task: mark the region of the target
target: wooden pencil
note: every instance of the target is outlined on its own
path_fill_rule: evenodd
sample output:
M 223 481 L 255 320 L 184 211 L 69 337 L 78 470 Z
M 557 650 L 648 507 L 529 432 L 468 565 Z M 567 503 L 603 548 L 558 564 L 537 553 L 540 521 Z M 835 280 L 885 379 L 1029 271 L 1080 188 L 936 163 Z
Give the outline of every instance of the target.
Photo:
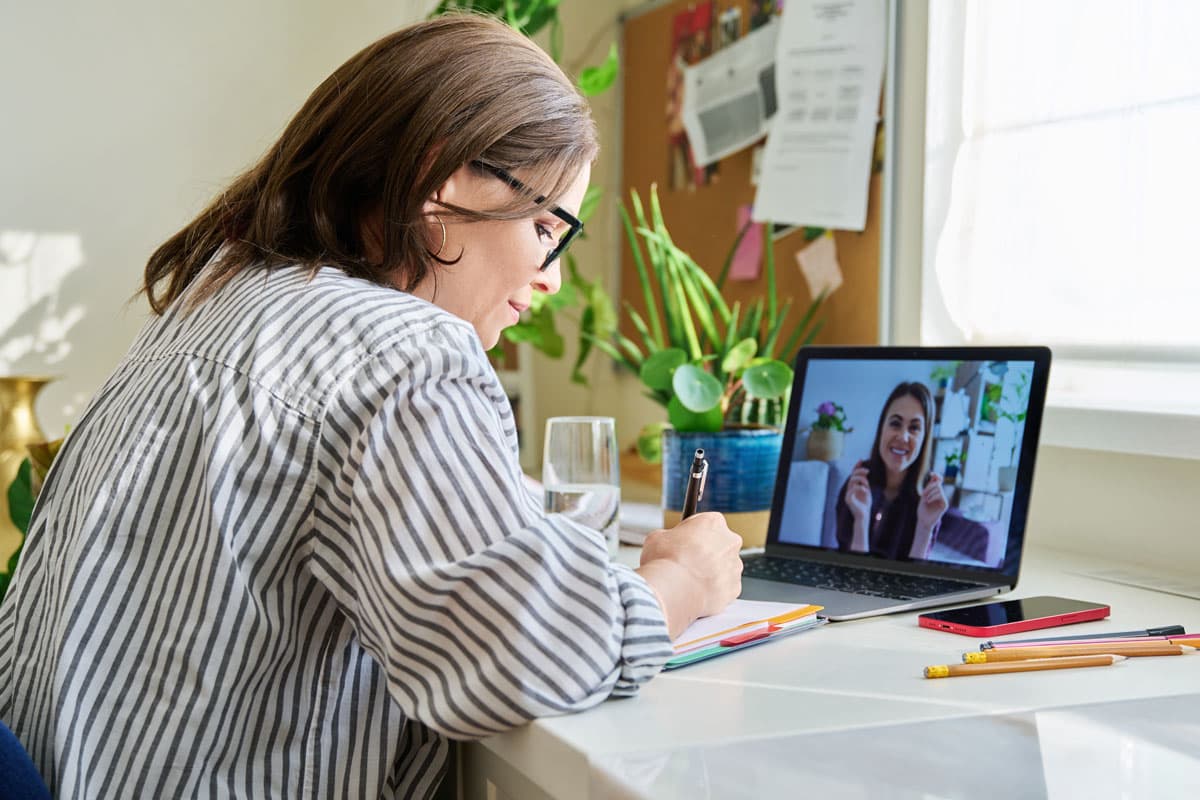
M 1164 642 L 1144 642 L 1140 643 L 1099 643 L 1011 648 L 964 653 L 962 659 L 964 663 L 986 663 L 1072 656 L 1111 654 L 1133 657 L 1164 656 L 1190 654 L 1197 650 L 1193 647 L 1169 644 Z
M 1094 655 L 1072 657 L 1050 658 L 994 663 L 936 665 L 924 667 L 925 678 L 938 678 L 990 674 L 1090 667 L 1109 666 L 1125 659 L 1122 655 Z

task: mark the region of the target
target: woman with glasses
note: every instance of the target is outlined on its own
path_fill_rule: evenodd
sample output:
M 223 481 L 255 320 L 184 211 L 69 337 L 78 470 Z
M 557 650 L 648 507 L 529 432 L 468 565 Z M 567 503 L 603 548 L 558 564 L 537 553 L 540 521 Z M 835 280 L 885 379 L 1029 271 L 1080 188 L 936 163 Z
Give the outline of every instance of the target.
M 559 290 L 559 257 L 582 227 L 577 218 L 598 143 L 586 103 L 553 62 L 523 37 L 484 17 L 458 16 L 423 22 L 386 37 L 357 54 L 318 87 L 267 153 L 149 258 L 143 289 L 155 314 L 74 427 L 42 491 L 17 574 L 0 613 L 0 716 L 18 735 L 56 797 L 426 797 L 434 793 L 448 762 L 448 740 L 472 738 L 633 693 L 670 655 L 670 639 L 697 617 L 721 610 L 740 590 L 739 540 L 717 514 L 701 514 L 648 538 L 638 571 L 610 563 L 602 535 L 545 513 L 521 480 L 513 415 L 485 353 L 539 293 Z

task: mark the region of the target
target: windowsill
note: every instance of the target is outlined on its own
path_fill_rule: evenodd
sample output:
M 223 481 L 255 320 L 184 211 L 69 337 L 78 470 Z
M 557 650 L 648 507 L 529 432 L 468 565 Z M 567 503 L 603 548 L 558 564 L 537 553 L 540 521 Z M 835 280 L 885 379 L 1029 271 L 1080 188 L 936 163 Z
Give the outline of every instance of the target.
M 1132 366 L 1126 364 L 1070 361 L 1057 361 L 1053 364 L 1041 439 L 1042 444 L 1062 447 L 1174 458 L 1200 459 L 1200 366 L 1183 366 L 1156 364 Z

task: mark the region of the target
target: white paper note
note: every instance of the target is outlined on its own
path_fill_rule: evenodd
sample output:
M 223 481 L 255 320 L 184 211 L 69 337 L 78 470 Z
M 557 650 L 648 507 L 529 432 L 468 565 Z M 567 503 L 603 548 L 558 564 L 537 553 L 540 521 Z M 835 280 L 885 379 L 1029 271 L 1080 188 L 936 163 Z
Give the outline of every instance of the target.
M 777 44 L 776 87 L 779 109 L 771 122 L 760 181 L 754 204 L 756 221 L 782 222 L 846 230 L 863 230 L 865 226 L 870 173 L 880 97 L 886 41 L 886 6 L 884 0 L 787 0 Z
M 765 135 L 776 108 L 774 70 L 774 62 L 780 25 L 773 20 L 693 66 L 684 66 L 684 95 L 681 115 L 697 165 L 706 166 L 729 154 L 749 146 Z

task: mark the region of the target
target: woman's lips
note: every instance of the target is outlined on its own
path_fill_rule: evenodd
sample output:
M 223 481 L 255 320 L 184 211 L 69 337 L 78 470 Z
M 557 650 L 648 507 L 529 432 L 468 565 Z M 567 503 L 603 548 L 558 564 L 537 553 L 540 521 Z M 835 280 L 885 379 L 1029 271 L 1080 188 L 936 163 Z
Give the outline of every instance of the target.
M 510 301 L 508 305 L 512 313 L 514 324 L 519 321 L 520 315 L 524 310 L 528 308 L 528 305 L 514 303 Z

